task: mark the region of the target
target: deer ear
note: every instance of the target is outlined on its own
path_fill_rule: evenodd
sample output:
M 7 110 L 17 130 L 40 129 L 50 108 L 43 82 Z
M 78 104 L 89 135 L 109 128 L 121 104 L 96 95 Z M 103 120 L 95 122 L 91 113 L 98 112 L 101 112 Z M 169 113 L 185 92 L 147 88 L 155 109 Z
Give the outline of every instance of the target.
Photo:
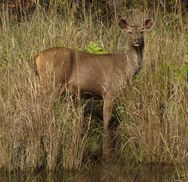
M 146 19 L 143 26 L 146 31 L 147 29 L 147 31 L 151 29 L 153 25 L 153 20 L 151 19 Z
M 124 19 L 119 19 L 119 27 L 122 29 L 126 29 L 127 30 L 129 26 L 127 21 Z

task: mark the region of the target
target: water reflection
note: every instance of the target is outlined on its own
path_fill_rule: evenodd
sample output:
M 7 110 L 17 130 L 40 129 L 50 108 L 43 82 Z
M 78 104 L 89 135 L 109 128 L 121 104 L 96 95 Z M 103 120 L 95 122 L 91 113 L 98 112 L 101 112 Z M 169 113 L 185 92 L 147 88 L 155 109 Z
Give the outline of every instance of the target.
M 119 165 L 111 165 L 107 167 L 102 166 L 98 166 L 98 167 L 93 169 L 92 171 L 87 174 L 80 175 L 77 177 L 75 177 L 75 181 L 82 182 L 132 182 L 170 182 L 175 181 L 177 177 L 175 174 L 175 172 L 172 167 L 168 166 L 169 167 L 155 167 L 151 165 L 147 166 L 138 166 L 133 168 L 129 166 L 128 168 L 117 166 Z
M 37 175 L 28 175 L 14 174 L 8 175 L 4 173 L 0 173 L 0 181 L 5 182 L 24 182 L 26 181 L 31 182 L 29 181 L 36 182 L 45 182 L 43 181 L 52 182 L 66 181 L 81 182 L 165 182 L 182 181 L 178 178 L 180 178 L 172 166 L 157 166 L 157 167 L 152 165 L 138 166 L 126 166 L 122 167 L 118 165 L 115 164 L 106 166 L 101 164 L 100 164 L 91 169 L 92 170 L 85 171 L 81 173 L 74 173 L 67 175 L 63 175 L 59 173 L 55 173 L 47 174 L 45 171 Z

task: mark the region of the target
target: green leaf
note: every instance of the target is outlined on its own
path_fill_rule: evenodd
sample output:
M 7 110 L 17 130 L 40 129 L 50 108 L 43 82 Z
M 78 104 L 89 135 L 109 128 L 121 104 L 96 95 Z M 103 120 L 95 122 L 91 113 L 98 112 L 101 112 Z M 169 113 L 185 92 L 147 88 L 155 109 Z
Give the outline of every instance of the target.
M 96 43 L 91 41 L 88 45 L 84 50 L 85 51 L 89 53 L 99 54 L 103 54 L 108 53 L 108 52 Z

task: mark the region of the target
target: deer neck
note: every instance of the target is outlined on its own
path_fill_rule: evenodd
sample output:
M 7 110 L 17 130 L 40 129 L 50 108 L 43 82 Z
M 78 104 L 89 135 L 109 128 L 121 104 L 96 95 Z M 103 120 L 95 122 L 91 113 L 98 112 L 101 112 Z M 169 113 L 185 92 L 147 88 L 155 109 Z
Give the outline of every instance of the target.
M 144 44 L 143 42 L 143 44 L 137 47 L 132 45 L 133 44 L 129 44 L 129 46 L 127 52 L 128 60 L 130 60 L 129 63 L 130 64 L 134 66 L 136 66 L 141 67 L 142 63 L 143 56 Z
M 125 54 L 126 58 L 124 70 L 126 80 L 127 80 L 131 81 L 134 76 L 138 73 L 142 66 L 143 53 L 144 47 L 144 41 L 143 44 L 138 47 L 134 46 L 131 44 L 130 43 L 127 51 Z

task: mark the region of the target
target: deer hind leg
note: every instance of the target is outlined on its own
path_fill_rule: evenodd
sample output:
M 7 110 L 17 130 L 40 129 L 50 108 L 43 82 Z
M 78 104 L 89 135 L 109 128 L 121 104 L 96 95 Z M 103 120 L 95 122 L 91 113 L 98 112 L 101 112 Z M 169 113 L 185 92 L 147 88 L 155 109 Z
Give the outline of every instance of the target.
M 104 94 L 103 98 L 104 102 L 103 107 L 103 115 L 104 125 L 103 142 L 103 157 L 106 161 L 107 158 L 108 160 L 110 156 L 112 151 L 111 140 L 110 122 L 111 121 L 113 106 L 113 99 L 112 94 L 107 92 L 107 93 Z

